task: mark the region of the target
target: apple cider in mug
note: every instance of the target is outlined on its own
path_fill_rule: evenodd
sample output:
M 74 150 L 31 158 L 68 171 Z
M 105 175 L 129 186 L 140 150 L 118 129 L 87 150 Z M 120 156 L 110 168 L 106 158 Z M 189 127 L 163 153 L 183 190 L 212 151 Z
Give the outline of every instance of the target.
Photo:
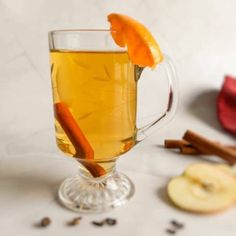
M 93 51 L 73 51 L 53 50 L 50 52 L 51 62 L 51 72 L 54 100 L 54 104 L 61 103 L 66 106 L 94 151 L 94 160 L 102 166 L 105 170 L 111 168 L 113 160 L 118 156 L 127 151 L 135 144 L 136 136 L 136 107 L 137 87 L 135 74 L 135 67 L 130 61 L 127 52 L 117 51 L 113 52 Z M 55 119 L 57 144 L 62 151 L 71 156 L 75 156 L 85 158 L 83 152 L 78 155 L 70 138 L 59 122 Z

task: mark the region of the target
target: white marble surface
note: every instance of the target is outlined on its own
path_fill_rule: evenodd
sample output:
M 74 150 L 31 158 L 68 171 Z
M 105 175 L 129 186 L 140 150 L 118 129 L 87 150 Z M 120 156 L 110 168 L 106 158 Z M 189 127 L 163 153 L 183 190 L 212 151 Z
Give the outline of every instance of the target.
M 165 138 L 179 138 L 188 127 L 223 142 L 234 143 L 235 139 L 224 132 L 220 127 L 215 115 L 215 98 L 226 73 L 236 75 L 236 33 L 235 29 L 236 21 L 235 13 L 236 5 L 235 0 L 180 0 L 154 0 L 104 1 L 92 0 L 88 1 L 76 0 L 65 1 L 59 0 L 0 0 L 0 27 L 1 31 L 0 50 L 0 130 L 0 231 L 2 236 L 29 235 L 94 235 L 137 235 L 166 235 L 165 229 L 172 218 L 185 222 L 186 228 L 177 235 L 235 236 L 236 232 L 236 208 L 231 209 L 222 214 L 210 216 L 193 215 L 176 209 L 167 200 L 164 190 L 165 185 L 170 177 L 180 174 L 189 163 L 199 162 L 199 158 L 179 155 L 159 147 Z M 56 201 L 57 188 L 64 178 L 75 173 L 77 169 L 74 161 L 58 153 L 54 141 L 51 93 L 48 59 L 47 31 L 62 28 L 107 28 L 106 15 L 111 12 L 121 12 L 135 17 L 147 25 L 158 38 L 162 47 L 168 50 L 174 59 L 178 73 L 181 99 L 179 108 L 174 120 L 126 154 L 118 163 L 118 169 L 123 170 L 136 184 L 136 193 L 133 199 L 125 206 L 104 214 L 84 215 L 82 223 L 77 227 L 66 227 L 66 221 L 78 215 L 63 208 Z M 93 220 L 99 220 L 106 216 L 115 217 L 120 221 L 116 227 L 96 228 L 89 223 Z M 53 219 L 53 224 L 47 229 L 35 228 L 34 224 L 47 214 Z

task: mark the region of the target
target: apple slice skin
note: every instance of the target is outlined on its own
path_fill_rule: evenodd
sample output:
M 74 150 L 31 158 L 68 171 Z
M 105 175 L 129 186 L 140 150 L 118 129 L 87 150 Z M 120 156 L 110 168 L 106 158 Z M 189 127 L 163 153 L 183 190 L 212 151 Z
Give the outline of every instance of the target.
M 220 92 L 217 99 L 217 108 L 218 118 L 223 128 L 229 132 L 234 135 L 236 135 L 236 78 L 234 78 L 230 76 L 226 76 L 224 82 L 224 83 Z
M 217 165 L 213 165 L 201 163 L 191 165 L 187 168 L 182 176 L 178 176 L 170 180 L 167 187 L 167 192 L 170 199 L 177 207 L 187 211 L 196 213 L 201 214 L 211 214 L 219 212 L 224 210 L 230 207 L 235 204 L 236 196 L 236 179 L 231 175 L 227 173 L 220 169 Z M 217 188 L 212 192 L 210 192 L 204 188 L 202 184 L 205 181 L 209 181 L 209 183 L 213 183 Z M 203 175 L 202 172 L 206 172 Z

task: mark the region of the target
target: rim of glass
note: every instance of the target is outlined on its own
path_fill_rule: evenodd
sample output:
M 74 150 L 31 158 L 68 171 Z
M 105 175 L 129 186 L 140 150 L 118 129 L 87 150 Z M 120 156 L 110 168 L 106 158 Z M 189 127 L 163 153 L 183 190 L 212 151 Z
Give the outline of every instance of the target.
M 108 34 L 111 39 L 112 37 L 113 32 L 118 32 L 115 30 L 104 28 L 81 28 L 79 29 L 64 29 L 52 30 L 48 32 L 49 44 L 49 45 L 50 50 L 56 50 L 57 47 L 54 46 L 54 39 L 62 37 L 80 36 L 82 37 L 87 36 L 92 37 L 97 35 L 98 37 L 101 36 L 108 36 Z M 114 45 L 112 48 L 109 49 L 116 51 L 128 51 L 124 48 L 121 48 L 120 46 L 116 44 L 114 40 L 112 40 L 112 41 Z M 63 48 L 62 48 L 59 50 L 67 50 Z M 103 50 L 101 51 L 105 51 L 107 50 Z
M 57 30 L 52 30 L 47 33 L 52 34 L 57 34 L 64 33 L 68 33 L 72 32 L 70 33 L 76 32 L 74 33 L 79 32 L 77 33 L 84 32 L 116 32 L 115 30 L 107 29 L 59 29 Z

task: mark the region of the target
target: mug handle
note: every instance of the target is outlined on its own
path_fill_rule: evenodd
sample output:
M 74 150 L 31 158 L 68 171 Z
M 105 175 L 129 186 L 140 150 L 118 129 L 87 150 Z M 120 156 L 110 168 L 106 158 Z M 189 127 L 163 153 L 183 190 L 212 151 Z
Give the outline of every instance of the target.
M 152 133 L 156 129 L 161 127 L 169 122 L 173 117 L 176 111 L 178 103 L 178 96 L 177 77 L 176 72 L 172 61 L 168 55 L 164 55 L 164 60 L 157 66 L 160 66 L 165 67 L 164 68 L 168 82 L 169 91 L 168 94 L 169 98 L 167 103 L 166 108 L 162 115 L 154 120 L 154 121 L 150 122 L 142 127 L 138 128 L 137 129 L 137 137 L 136 141 L 139 142 L 143 140 Z M 143 68 L 138 67 L 137 74 L 138 78 L 140 77 L 142 72 Z

